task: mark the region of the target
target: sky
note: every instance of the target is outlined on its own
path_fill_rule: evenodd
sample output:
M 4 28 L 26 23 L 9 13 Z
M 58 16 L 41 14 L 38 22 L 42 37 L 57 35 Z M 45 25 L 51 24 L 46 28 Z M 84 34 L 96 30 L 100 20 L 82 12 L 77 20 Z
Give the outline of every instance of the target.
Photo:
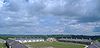
M 49 35 L 54 34 L 66 34 L 70 35 L 68 34 L 77 35 L 100 35 L 100 0 L 0 0 L 0 34 L 6 34 L 23 35 L 44 35 L 51 34 Z

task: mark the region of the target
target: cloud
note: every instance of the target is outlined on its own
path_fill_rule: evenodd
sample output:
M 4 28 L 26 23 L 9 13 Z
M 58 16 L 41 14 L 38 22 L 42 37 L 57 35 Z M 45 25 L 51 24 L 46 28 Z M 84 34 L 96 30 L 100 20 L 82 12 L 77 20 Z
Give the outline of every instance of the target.
M 4 31 L 6 35 L 6 33 L 9 34 L 68 34 L 66 33 L 73 34 L 82 34 L 86 35 L 84 34 L 93 35 L 90 33 L 92 33 L 96 35 L 98 33 L 94 33 L 94 31 L 93 31 L 96 26 L 95 24 L 94 26 L 94 22 L 97 23 L 99 23 L 100 16 L 99 12 L 100 14 L 100 9 L 99 0 L 58 0 L 60 1 L 56 0 L 0 0 L 0 30 L 2 34 Z
M 95 27 L 94 32 L 100 32 L 100 27 Z
M 79 18 L 79 21 L 78 22 L 86 23 L 89 22 L 95 22 L 100 21 L 100 16 L 86 16 L 88 17 L 83 17 Z

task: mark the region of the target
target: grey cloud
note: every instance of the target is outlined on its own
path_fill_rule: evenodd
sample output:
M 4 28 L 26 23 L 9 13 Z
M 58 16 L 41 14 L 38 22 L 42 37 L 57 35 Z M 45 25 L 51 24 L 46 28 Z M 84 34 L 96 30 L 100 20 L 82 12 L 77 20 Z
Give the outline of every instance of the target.
M 52 34 L 53 32 L 56 33 L 56 32 L 60 34 L 60 33 L 64 32 L 62 33 L 67 33 L 69 32 L 74 34 L 78 32 L 80 32 L 81 35 L 82 33 L 86 34 L 83 32 L 87 31 L 87 33 L 90 32 L 88 33 L 92 32 L 93 27 L 89 27 L 88 25 L 86 25 L 88 22 L 94 22 L 98 21 L 99 23 L 99 17 L 100 19 L 99 14 L 100 16 L 99 11 L 99 7 L 100 9 L 99 3 L 96 3 L 100 0 L 4 0 L 3 8 L 2 6 L 0 9 L 0 27 L 2 31 L 7 30 L 9 30 L 5 32 L 10 33 L 16 32 L 16 34 L 20 32 L 23 34 L 25 33 L 28 34 L 27 31 L 28 32 L 32 33 L 37 34 L 37 32 L 41 34 L 48 33 L 48 34 Z M 85 26 L 89 29 L 88 30 L 83 27 Z M 90 26 L 95 26 L 96 25 L 92 25 Z M 66 31 L 63 30 L 68 30 L 68 32 Z M 81 29 L 81 33 L 80 31 Z M 78 27 L 80 28 L 77 28 Z
M 82 15 L 87 16 L 87 14 L 90 15 L 91 14 L 93 14 L 96 13 L 91 11 L 96 11 L 96 9 L 98 6 L 96 5 L 100 4 L 96 2 L 99 0 L 92 1 L 94 0 L 88 0 L 90 1 L 86 0 L 87 1 L 81 0 L 75 0 L 77 1 L 71 0 L 58 0 L 60 1 L 56 0 L 46 0 L 48 1 L 44 0 L 33 0 L 35 1 L 30 0 L 29 2 L 25 2 L 22 0 L 23 1 L 12 0 L 14 1 L 10 0 L 8 3 L 7 8 L 8 10 L 15 11 L 21 10 L 21 11 L 25 10 L 30 14 L 34 15 L 35 14 L 44 14 L 42 13 L 47 14 L 49 14 L 57 16 L 64 16 L 62 15 L 66 16 L 70 16 L 68 17 L 72 16 L 70 17 L 75 16 L 84 16 Z M 35 3 L 32 3 L 33 2 Z
M 93 31 L 96 32 L 100 32 L 100 27 L 95 27 Z
M 77 22 L 81 23 L 79 22 L 83 23 L 92 22 L 96 22 L 100 21 L 100 16 L 86 16 L 88 17 L 83 17 L 79 18 L 79 21 Z

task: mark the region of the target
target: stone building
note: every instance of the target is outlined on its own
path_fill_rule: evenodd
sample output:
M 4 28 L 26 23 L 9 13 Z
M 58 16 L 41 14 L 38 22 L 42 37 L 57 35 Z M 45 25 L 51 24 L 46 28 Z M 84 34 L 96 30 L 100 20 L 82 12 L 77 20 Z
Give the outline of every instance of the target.
M 47 41 L 50 42 L 55 42 L 58 41 L 54 38 L 48 38 Z

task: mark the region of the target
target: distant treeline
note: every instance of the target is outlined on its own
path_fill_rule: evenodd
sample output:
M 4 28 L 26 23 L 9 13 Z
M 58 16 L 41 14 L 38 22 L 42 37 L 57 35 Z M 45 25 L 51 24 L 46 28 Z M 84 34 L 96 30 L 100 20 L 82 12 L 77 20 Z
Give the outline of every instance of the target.
M 52 38 L 58 38 L 56 39 L 63 38 L 70 38 L 77 39 L 75 38 L 79 39 L 83 39 L 81 38 L 85 39 L 89 39 L 89 38 L 93 40 L 100 39 L 100 36 L 93 36 L 81 35 L 0 35 L 0 38 L 5 39 L 5 40 L 9 38 L 45 38 L 43 39 Z

